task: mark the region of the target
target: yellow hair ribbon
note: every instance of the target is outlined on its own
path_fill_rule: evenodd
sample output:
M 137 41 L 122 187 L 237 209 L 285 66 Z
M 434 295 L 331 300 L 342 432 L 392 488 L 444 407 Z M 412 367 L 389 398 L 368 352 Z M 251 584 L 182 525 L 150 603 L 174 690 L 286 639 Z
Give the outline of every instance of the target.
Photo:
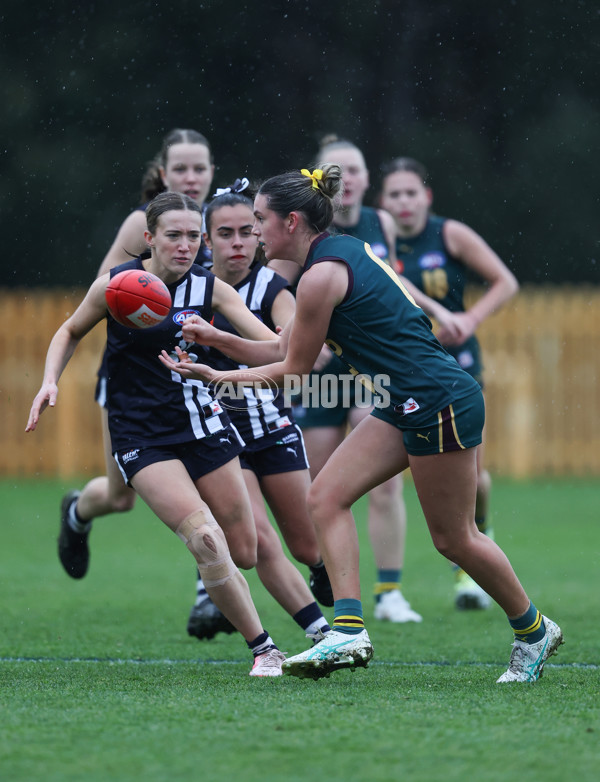
M 308 169 L 301 169 L 301 174 L 311 179 L 312 179 L 312 187 L 318 190 L 318 180 L 322 180 L 323 172 L 321 169 L 317 169 L 313 170 L 312 175 Z

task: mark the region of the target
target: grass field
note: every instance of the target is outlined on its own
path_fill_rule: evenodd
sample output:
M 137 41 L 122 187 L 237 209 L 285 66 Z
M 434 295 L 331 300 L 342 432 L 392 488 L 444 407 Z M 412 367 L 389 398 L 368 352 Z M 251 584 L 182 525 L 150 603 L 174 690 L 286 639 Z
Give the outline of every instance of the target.
M 102 780 L 161 782 L 165 780 L 290 780 L 447 782 L 475 780 L 596 780 L 600 773 L 600 631 L 598 627 L 598 596 L 600 584 L 600 483 L 558 481 L 524 484 L 496 481 L 493 498 L 496 535 L 536 605 L 560 623 L 567 641 L 536 685 L 495 685 L 510 655 L 511 633 L 500 609 L 461 614 L 453 609 L 450 567 L 432 548 L 410 483 L 405 491 L 410 516 L 404 592 L 425 620 L 421 625 L 401 626 L 377 623 L 372 619 L 373 560 L 364 532 L 365 503 L 355 508 L 363 545 L 361 565 L 366 622 L 375 648 L 375 659 L 366 671 L 342 671 L 318 683 L 293 679 L 257 680 L 247 676 L 252 660 L 240 636 L 224 636 L 202 643 L 185 635 L 185 624 L 194 593 L 194 564 L 185 547 L 140 504 L 131 515 L 98 520 L 91 535 L 92 559 L 89 575 L 78 583 L 65 576 L 55 555 L 59 503 L 66 486 L 56 483 L 3 480 L 0 484 L 2 527 L 0 674 L 0 777 L 7 782 Z M 262 621 L 282 650 L 292 654 L 305 649 L 303 634 L 249 573 L 248 578 Z

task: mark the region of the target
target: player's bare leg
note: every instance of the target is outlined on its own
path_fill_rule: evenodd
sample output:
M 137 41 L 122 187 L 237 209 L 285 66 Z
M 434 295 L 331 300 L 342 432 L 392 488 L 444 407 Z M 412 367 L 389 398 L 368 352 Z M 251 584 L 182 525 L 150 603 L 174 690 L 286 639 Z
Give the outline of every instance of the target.
M 307 585 L 299 571 L 286 556 L 277 533 L 269 521 L 258 481 L 254 473 L 249 470 L 242 470 L 251 500 L 253 517 L 255 522 L 258 537 L 256 570 L 265 588 L 290 615 L 294 615 L 313 600 Z
M 477 474 L 476 459 L 476 449 L 472 448 L 448 453 L 424 456 L 410 456 L 410 466 L 418 495 L 435 546 L 441 553 L 468 573 L 503 609 L 509 617 L 519 616 L 527 610 L 529 601 L 504 552 L 489 538 L 478 531 L 475 522 L 475 501 Z
M 308 470 L 296 470 L 288 472 L 262 476 L 260 483 L 260 488 L 276 521 L 291 555 L 298 561 L 308 565 L 310 572 L 310 590 L 319 603 L 324 606 L 333 606 L 333 598 L 329 578 L 321 557 L 313 524 L 308 514 L 307 497 L 310 486 L 310 475 Z
M 173 531 L 183 533 L 180 528 L 183 521 L 197 514 L 203 514 L 208 523 L 215 520 L 208 506 L 199 495 L 196 486 L 191 480 L 183 464 L 177 459 L 150 465 L 139 471 L 132 479 L 132 483 L 137 492 L 156 515 Z M 259 618 L 251 598 L 247 583 L 237 568 L 233 568 L 230 577 L 222 584 L 206 586 L 211 598 L 229 620 L 249 642 L 263 632 Z M 253 534 L 253 525 L 250 514 L 250 524 L 246 525 L 250 531 L 252 540 L 256 540 Z M 223 553 L 230 554 L 223 535 Z M 255 563 L 249 557 L 244 564 L 251 567 Z
M 331 580 L 335 599 L 342 597 L 360 598 L 360 587 L 358 573 L 358 538 L 355 524 L 350 508 L 354 502 L 377 485 L 389 479 L 408 465 L 406 453 L 397 429 L 369 415 L 344 440 L 330 458 L 313 483 L 309 495 L 309 511 L 316 527 L 319 544 Z

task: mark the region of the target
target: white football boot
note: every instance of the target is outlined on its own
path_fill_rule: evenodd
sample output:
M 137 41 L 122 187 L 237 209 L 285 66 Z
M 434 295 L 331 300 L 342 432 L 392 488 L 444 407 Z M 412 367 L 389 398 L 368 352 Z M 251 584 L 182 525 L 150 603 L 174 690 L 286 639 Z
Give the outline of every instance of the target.
M 389 621 L 395 623 L 422 622 L 422 616 L 413 610 L 408 602 L 399 589 L 395 589 L 390 591 L 382 593 L 379 600 L 375 605 L 374 612 L 375 619 Z
M 307 678 L 318 679 L 324 677 L 329 677 L 331 672 L 345 668 L 353 670 L 358 667 L 366 667 L 373 656 L 373 647 L 365 628 L 360 633 L 352 635 L 333 630 L 328 631 L 322 640 L 312 647 L 304 652 L 289 658 L 283 664 L 282 669 L 284 674 L 291 675 L 301 678 Z
M 258 656 L 254 659 L 254 663 L 249 675 L 259 677 L 273 677 L 282 675 L 282 664 L 286 658 L 284 654 L 274 647 L 263 654 Z
M 551 656 L 557 652 L 559 646 L 564 643 L 562 631 L 558 625 L 547 618 L 543 617 L 546 629 L 544 637 L 538 642 L 531 644 L 518 640 L 514 641 L 508 669 L 504 674 L 497 679 L 497 683 L 516 682 L 536 682 L 542 675 L 545 661 Z

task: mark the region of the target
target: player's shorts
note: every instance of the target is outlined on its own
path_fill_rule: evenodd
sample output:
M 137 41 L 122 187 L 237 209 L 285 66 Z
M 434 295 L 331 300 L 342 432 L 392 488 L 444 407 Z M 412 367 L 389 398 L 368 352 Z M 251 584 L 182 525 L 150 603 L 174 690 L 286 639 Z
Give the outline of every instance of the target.
M 480 346 L 476 337 L 472 336 L 461 345 L 456 347 L 452 346 L 444 346 L 445 350 L 454 357 L 461 368 L 474 378 L 481 388 L 484 389 L 483 376 L 483 366 Z
M 375 408 L 370 414 L 393 425 L 402 432 L 404 445 L 408 454 L 416 456 L 444 453 L 461 450 L 477 446 L 482 442 L 482 432 L 485 419 L 485 409 L 483 395 L 481 390 L 456 401 L 431 416 L 431 421 L 416 428 L 408 426 L 410 417 L 395 412 L 392 406 L 382 409 Z
M 183 443 L 168 445 L 146 446 L 118 450 L 113 455 L 127 485 L 138 471 L 152 464 L 173 460 L 181 461 L 193 482 L 229 462 L 242 452 L 244 443 L 234 426 L 228 424 L 225 428 L 208 437 Z
M 268 434 L 258 440 L 254 441 L 251 448 L 246 447 L 240 457 L 242 469 L 252 470 L 259 479 L 264 476 L 308 469 L 308 462 L 301 430 L 297 425 L 293 424 L 280 430 Z

